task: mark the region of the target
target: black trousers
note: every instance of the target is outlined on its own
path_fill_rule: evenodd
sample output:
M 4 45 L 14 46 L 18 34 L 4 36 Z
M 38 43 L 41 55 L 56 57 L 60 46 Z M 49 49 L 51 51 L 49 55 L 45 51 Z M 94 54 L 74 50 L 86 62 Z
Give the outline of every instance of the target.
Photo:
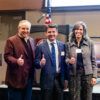
M 75 76 L 71 76 L 69 83 L 69 88 L 70 96 L 70 100 L 92 100 L 92 92 L 93 86 L 91 84 L 92 75 L 84 75 L 78 74 Z
M 41 92 L 42 100 L 63 100 L 63 90 L 61 86 L 59 80 L 60 82 L 59 78 L 61 77 L 57 76 L 54 81 L 54 85 L 53 88 L 49 89 L 45 89 L 41 90 Z

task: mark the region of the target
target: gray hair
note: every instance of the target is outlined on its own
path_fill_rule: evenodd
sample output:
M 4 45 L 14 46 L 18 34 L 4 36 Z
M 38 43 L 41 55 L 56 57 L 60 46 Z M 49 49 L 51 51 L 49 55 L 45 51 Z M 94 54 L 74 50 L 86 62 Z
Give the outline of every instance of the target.
M 18 28 L 22 26 L 23 25 L 27 25 L 30 30 L 31 26 L 31 23 L 27 20 L 21 20 L 18 25 Z
M 69 40 L 70 42 L 75 41 L 75 30 L 79 28 L 81 24 L 83 27 L 83 39 L 85 40 L 89 40 L 89 37 L 87 32 L 87 28 L 86 24 L 82 21 L 79 21 L 75 23 L 72 29 L 72 31 L 69 35 Z

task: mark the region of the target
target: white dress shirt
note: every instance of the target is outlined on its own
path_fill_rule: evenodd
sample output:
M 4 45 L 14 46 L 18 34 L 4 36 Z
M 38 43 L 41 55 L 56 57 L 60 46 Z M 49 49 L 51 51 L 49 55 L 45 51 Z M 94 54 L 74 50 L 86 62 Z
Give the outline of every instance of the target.
M 55 49 L 56 57 L 56 72 L 59 72 L 60 68 L 59 70 L 59 55 L 58 46 L 56 41 L 57 40 L 53 41 Z M 49 46 L 50 51 L 51 53 L 51 46 L 52 48 L 51 44 L 52 42 L 47 39 L 47 42 Z

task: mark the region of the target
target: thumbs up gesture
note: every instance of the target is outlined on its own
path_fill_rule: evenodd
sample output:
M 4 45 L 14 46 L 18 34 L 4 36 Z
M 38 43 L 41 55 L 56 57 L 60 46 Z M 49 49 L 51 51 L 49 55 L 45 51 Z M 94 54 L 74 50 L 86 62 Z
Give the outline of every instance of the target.
M 19 66 L 23 66 L 24 62 L 23 55 L 21 54 L 19 58 L 18 57 L 17 62 Z
M 44 56 L 44 53 L 42 56 L 41 62 L 40 60 L 40 65 L 43 66 L 46 64 L 46 60 Z
M 70 64 L 75 64 L 76 60 L 75 57 L 71 57 L 69 61 Z

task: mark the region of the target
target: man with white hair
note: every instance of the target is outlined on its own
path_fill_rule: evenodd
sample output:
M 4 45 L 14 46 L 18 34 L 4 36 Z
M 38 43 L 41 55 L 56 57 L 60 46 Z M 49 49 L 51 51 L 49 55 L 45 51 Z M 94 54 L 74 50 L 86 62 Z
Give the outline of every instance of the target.
M 33 64 L 34 60 L 34 40 L 28 35 L 30 35 L 31 23 L 27 20 L 21 20 L 18 25 L 18 33 L 15 35 L 8 38 L 6 42 L 4 54 L 4 58 L 7 64 L 7 69 L 5 82 L 8 86 L 8 100 L 31 100 L 32 94 L 32 88 L 34 73 L 34 62 Z

